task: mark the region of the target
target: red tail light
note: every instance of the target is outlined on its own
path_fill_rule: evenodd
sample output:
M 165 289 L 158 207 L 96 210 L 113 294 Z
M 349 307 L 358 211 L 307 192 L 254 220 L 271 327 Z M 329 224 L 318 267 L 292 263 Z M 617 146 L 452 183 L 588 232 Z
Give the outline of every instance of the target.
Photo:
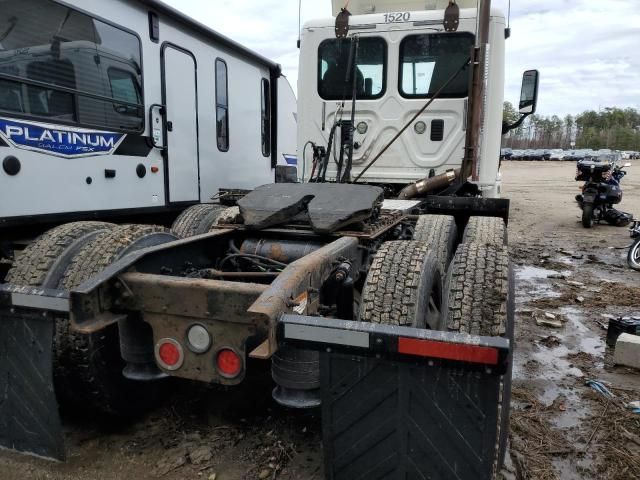
M 163 338 L 156 345 L 155 351 L 157 363 L 166 370 L 176 370 L 181 367 L 184 360 L 184 353 L 181 345 L 176 340 L 169 338 Z
M 242 359 L 236 352 L 230 349 L 222 349 L 217 353 L 216 360 L 216 364 L 220 374 L 225 377 L 233 378 L 239 375 L 242 369 Z

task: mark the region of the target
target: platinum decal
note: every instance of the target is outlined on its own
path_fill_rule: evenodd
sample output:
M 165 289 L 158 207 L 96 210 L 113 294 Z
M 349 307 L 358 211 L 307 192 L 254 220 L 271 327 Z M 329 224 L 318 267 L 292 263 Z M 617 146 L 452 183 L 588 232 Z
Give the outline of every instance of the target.
M 112 154 L 126 136 L 126 134 L 92 130 L 34 122 L 26 122 L 3 118 L 0 118 L 0 136 L 12 146 L 23 149 L 41 152 L 63 157 L 73 158 Z

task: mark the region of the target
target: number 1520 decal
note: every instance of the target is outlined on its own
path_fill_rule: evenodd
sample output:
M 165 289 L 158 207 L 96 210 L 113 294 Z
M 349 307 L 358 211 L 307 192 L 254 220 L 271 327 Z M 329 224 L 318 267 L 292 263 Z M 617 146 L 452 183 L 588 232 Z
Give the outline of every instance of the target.
M 396 12 L 394 13 L 390 13 L 384 14 L 385 22 L 386 23 L 393 23 L 406 22 L 410 20 L 410 12 Z

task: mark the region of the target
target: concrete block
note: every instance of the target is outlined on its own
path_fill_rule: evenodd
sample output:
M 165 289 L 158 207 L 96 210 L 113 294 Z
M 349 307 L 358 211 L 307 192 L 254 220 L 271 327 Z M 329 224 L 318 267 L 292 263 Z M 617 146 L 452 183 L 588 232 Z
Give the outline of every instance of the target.
M 614 355 L 614 363 L 640 369 L 640 336 L 624 333 L 618 337 L 615 348 Z

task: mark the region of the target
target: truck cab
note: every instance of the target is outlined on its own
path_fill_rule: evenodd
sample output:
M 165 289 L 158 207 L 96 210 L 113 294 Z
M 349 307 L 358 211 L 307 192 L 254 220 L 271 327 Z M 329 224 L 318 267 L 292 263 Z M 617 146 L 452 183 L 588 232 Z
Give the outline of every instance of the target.
M 357 175 L 455 73 L 459 72 L 428 109 L 415 119 L 412 124 L 362 177 L 365 182 L 390 185 L 404 185 L 460 167 L 463 161 L 469 104 L 470 66 L 462 68 L 476 42 L 477 18 L 476 2 L 460 2 L 459 26 L 456 32 L 445 32 L 442 19 L 446 2 L 369 2 L 350 2 L 349 33 L 346 38 L 336 38 L 334 18 L 310 21 L 302 28 L 298 88 L 298 152 L 309 142 L 326 146 L 335 121 L 351 119 L 353 84 L 356 94 L 354 129 L 353 176 Z M 481 133 L 477 182 L 482 195 L 489 198 L 498 197 L 500 192 L 499 165 L 504 79 L 505 17 L 496 10 L 490 14 L 490 44 L 483 125 Z M 357 39 L 355 83 L 348 82 L 346 67 L 352 44 Z M 309 178 L 313 167 L 307 150 L 303 163 L 301 179 Z M 327 178 L 336 173 L 335 163 L 330 161 Z M 342 3 L 334 1 L 334 15 L 338 14 Z M 342 133 L 338 127 L 335 136 L 339 139 Z

